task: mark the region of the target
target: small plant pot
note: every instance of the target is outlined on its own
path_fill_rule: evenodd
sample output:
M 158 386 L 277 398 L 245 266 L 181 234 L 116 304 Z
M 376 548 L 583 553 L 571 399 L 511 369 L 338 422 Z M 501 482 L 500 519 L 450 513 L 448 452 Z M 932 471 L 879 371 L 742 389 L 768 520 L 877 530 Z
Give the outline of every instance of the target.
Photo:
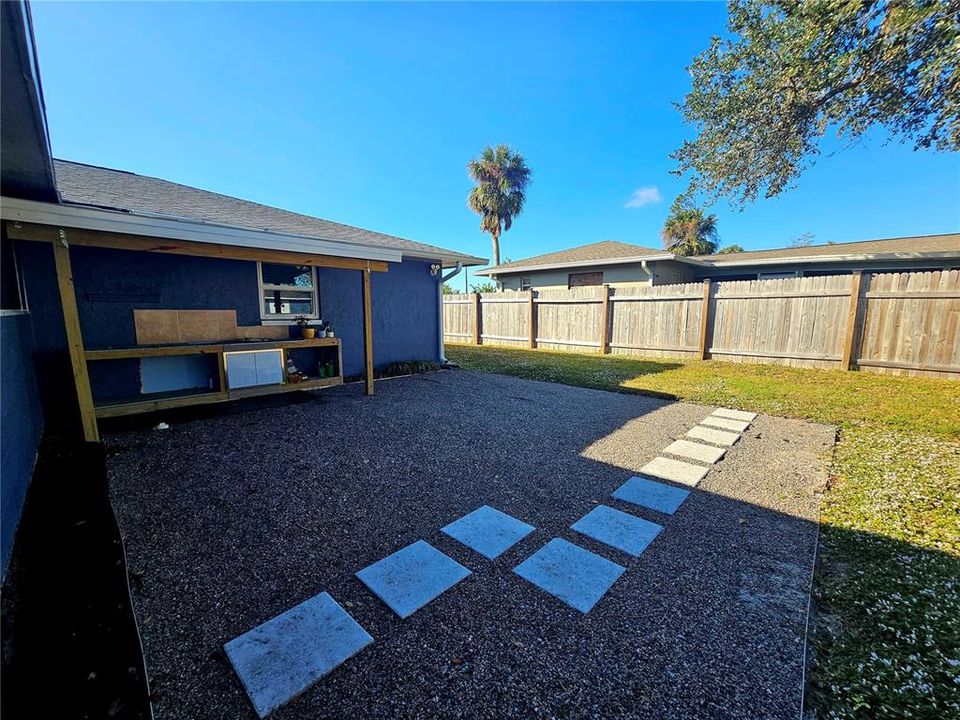
M 329 330 L 327 331 L 326 332 L 326 337 L 332 338 L 335 337 L 334 332 L 333 330 Z
M 313 339 L 316 334 L 316 329 L 314 328 L 305 327 L 301 329 L 301 334 L 304 339 Z

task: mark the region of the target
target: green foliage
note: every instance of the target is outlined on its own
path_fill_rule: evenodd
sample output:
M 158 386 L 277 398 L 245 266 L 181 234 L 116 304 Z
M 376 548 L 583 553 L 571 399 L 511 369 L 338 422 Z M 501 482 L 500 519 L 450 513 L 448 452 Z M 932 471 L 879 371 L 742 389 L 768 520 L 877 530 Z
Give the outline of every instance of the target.
M 740 253 L 745 251 L 743 247 L 737 244 L 733 244 L 728 246 L 723 247 L 716 251 L 717 256 L 718 255 L 736 253 Z
M 912 140 L 916 149 L 960 150 L 960 50 L 960 3 L 956 0 L 941 0 L 772 2 L 768 0 L 730 0 L 729 11 L 730 39 L 713 38 L 709 47 L 691 65 L 692 89 L 679 108 L 685 120 L 697 128 L 697 138 L 685 142 L 672 156 L 678 163 L 676 174 L 692 173 L 691 187 L 713 197 L 722 196 L 739 205 L 762 196 L 773 197 L 787 189 L 818 153 L 818 141 L 830 130 L 849 141 L 861 137 L 872 125 L 881 125 L 903 141 Z
M 449 283 L 445 282 L 441 286 L 441 290 L 442 294 L 447 295 L 452 294 L 456 294 L 459 292 L 452 287 Z
M 960 718 L 960 438 L 960 382 L 866 373 L 810 370 L 779 366 L 637 358 L 449 345 L 446 354 L 464 368 L 620 392 L 635 392 L 835 424 L 840 430 L 831 470 L 832 482 L 822 501 L 820 553 L 814 593 L 815 612 L 809 706 L 817 718 Z
M 481 216 L 480 228 L 491 235 L 493 249 L 493 262 L 495 266 L 500 264 L 500 235 L 510 229 L 514 218 L 522 212 L 528 186 L 530 182 L 531 172 L 522 155 L 503 144 L 493 147 L 486 147 L 478 158 L 471 160 L 467 166 L 468 174 L 475 184 L 468 197 L 468 207 Z
M 717 249 L 718 234 L 716 229 L 717 221 L 715 214 L 706 215 L 703 210 L 694 206 L 682 196 L 674 201 L 661 233 L 665 249 L 678 255 L 686 256 L 707 255 L 714 254 Z
M 497 292 L 498 288 L 496 284 L 492 282 L 488 281 L 483 283 L 475 284 L 471 284 L 472 292 L 483 293 Z

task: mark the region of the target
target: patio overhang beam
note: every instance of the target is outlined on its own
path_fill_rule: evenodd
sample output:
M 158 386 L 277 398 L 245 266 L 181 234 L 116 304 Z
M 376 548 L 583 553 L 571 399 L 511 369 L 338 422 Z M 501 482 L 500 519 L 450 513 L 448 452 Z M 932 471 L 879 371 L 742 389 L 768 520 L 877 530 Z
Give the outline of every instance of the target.
M 57 242 L 64 240 L 71 245 L 219 258 L 224 259 L 271 262 L 331 268 L 384 272 L 388 270 L 387 262 L 300 252 L 208 243 L 83 229 L 14 221 L 7 221 L 7 234 L 10 239 L 26 241 Z

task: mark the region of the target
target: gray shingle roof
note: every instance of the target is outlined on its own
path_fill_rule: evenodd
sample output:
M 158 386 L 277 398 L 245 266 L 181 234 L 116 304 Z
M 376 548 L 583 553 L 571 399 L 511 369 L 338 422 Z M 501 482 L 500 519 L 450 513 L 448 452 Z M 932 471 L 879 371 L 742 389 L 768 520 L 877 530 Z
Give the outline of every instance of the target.
M 417 257 L 448 257 L 471 265 L 485 264 L 485 259 L 390 235 L 285 210 L 134 173 L 56 159 L 54 163 L 58 188 L 64 202 L 137 212 L 157 214 L 254 230 L 290 234 L 302 237 L 392 248 Z
M 574 263 L 597 264 L 605 260 L 616 261 L 626 258 L 665 257 L 669 254 L 666 251 L 617 241 L 602 241 L 502 264 L 486 269 L 481 273 L 497 275 L 524 270 L 529 268 L 546 267 Z

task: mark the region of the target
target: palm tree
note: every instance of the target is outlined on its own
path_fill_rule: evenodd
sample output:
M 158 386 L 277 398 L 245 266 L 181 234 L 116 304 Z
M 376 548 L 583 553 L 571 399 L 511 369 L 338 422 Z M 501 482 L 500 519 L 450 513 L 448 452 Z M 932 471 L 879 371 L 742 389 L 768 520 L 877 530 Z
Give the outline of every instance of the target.
M 468 174 L 476 184 L 468 196 L 468 207 L 481 216 L 480 229 L 490 234 L 492 239 L 494 265 L 500 265 L 500 235 L 511 228 L 513 219 L 521 213 L 526 196 L 526 189 L 530 182 L 531 172 L 522 156 L 505 145 L 487 146 L 478 157 L 467 164 Z
M 671 209 L 671 214 L 666 220 L 661 234 L 666 249 L 678 255 L 686 256 L 715 254 L 718 245 L 717 220 L 714 214 L 706 215 L 701 209 L 675 202 Z
M 715 254 L 723 254 L 740 253 L 744 252 L 744 248 L 736 243 L 731 245 L 718 249 Z

